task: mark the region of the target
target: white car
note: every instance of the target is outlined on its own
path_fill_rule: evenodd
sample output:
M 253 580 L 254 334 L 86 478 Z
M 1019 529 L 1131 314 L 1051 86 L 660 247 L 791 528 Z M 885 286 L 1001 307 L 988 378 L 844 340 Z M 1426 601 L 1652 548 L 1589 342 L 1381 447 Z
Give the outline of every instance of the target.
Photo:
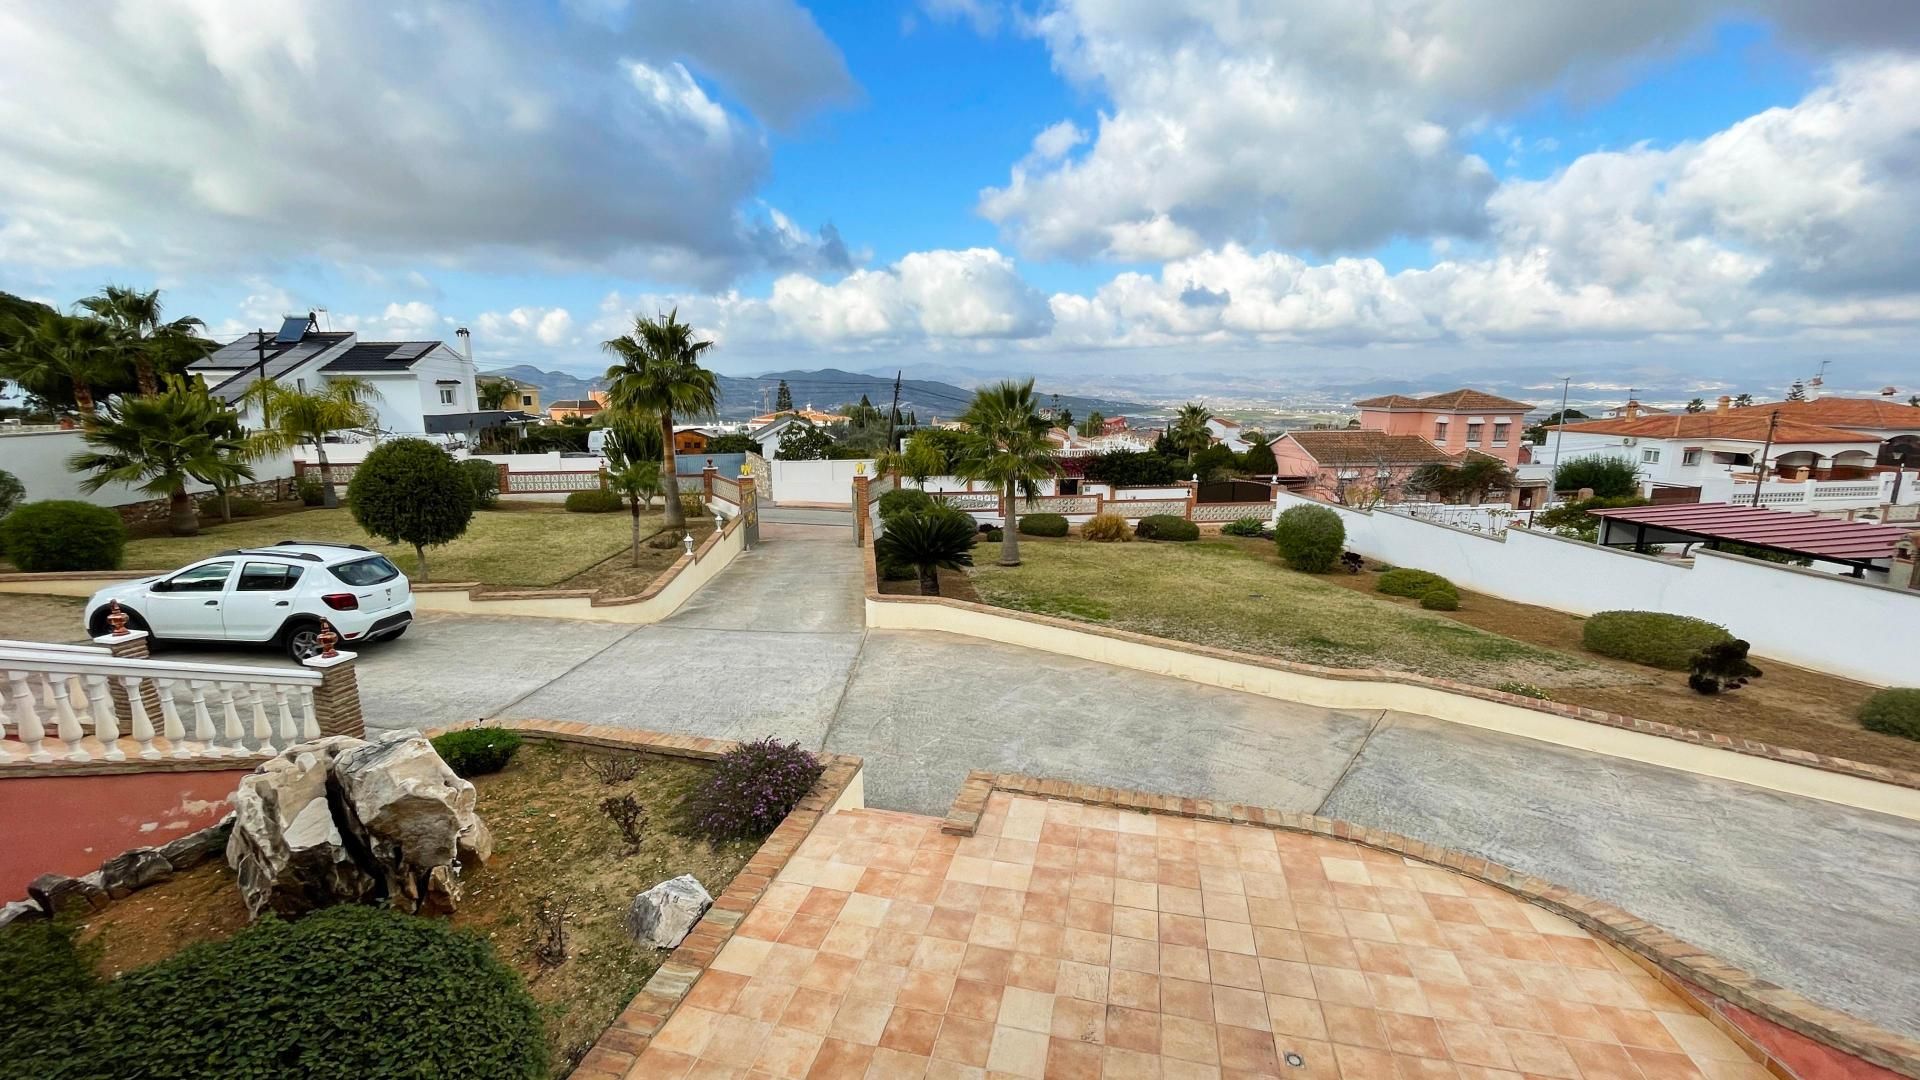
M 399 637 L 410 626 L 415 608 L 408 580 L 388 558 L 359 545 L 287 540 L 269 547 L 226 550 L 167 574 L 115 584 L 96 592 L 85 607 L 85 623 L 92 637 L 109 633 L 110 602 L 118 600 L 131 629 L 147 631 L 156 641 L 275 643 L 297 662 L 319 652 L 318 636 L 322 618 L 330 622 L 342 645 Z

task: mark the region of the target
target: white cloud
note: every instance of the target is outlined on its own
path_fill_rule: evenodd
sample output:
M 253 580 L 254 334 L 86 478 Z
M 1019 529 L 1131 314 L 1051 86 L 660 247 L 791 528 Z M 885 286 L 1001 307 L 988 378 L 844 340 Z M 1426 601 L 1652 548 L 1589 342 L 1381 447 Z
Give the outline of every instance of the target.
M 476 317 L 473 328 L 476 335 L 500 348 L 535 344 L 552 348 L 577 343 L 572 315 L 565 307 L 519 307 L 506 312 L 486 312 Z
M 641 21 L 614 4 L 582 16 L 507 5 L 479 14 L 434 0 L 407 3 L 186 0 L 116 0 L 79 19 L 61 0 L 22 0 L 0 7 L 0 262 L 31 266 L 115 265 L 150 269 L 248 272 L 311 256 L 361 263 L 427 259 L 470 266 L 591 265 L 714 284 L 742 271 L 810 265 L 811 252 L 770 246 L 755 216 L 741 212 L 769 171 L 769 151 L 757 118 L 784 125 L 854 91 L 839 53 L 793 0 L 728 0 L 702 5 L 668 5 Z M 701 79 L 726 87 L 746 111 L 725 108 Z

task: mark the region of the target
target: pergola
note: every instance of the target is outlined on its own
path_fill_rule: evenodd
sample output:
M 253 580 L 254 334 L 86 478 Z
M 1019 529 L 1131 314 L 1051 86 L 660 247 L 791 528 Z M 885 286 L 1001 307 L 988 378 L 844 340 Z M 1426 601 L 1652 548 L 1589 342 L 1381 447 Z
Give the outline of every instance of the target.
M 1822 517 L 1816 514 L 1728 504 L 1676 504 L 1592 510 L 1591 514 L 1602 519 L 1599 541 L 1603 546 L 1630 547 L 1643 553 L 1652 544 L 1702 544 L 1715 551 L 1727 544 L 1737 544 L 1797 558 L 1807 558 L 1848 565 L 1854 577 L 1862 577 L 1866 569 L 1887 570 L 1900 542 L 1910 531 L 1908 527 Z

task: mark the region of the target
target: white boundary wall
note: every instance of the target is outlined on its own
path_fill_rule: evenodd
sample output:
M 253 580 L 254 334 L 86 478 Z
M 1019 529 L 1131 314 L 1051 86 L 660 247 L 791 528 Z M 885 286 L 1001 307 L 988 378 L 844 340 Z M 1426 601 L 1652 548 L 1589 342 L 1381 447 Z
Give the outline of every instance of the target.
M 81 432 L 56 430 L 0 435 L 0 468 L 15 475 L 25 487 L 27 501 L 58 499 L 83 501 L 97 506 L 113 507 L 150 501 L 158 497 L 124 485 L 112 484 L 94 493 L 84 493 L 79 486 L 86 474 L 69 471 L 67 461 L 73 455 L 87 450 Z M 251 462 L 256 482 L 292 477 L 293 469 L 291 456 L 283 454 Z M 211 486 L 190 481 L 187 491 L 196 495 L 211 491 Z
M 874 476 L 874 461 L 870 459 L 822 460 L 796 461 L 777 459 L 769 462 L 772 501 L 779 504 L 798 503 L 813 503 L 851 507 L 852 485 L 857 468 L 863 467 L 866 475 Z
M 1279 496 L 1280 510 L 1305 504 L 1329 508 L 1342 517 L 1349 549 L 1383 562 L 1438 573 L 1464 588 L 1501 598 L 1583 615 L 1619 609 L 1663 611 L 1717 622 L 1751 643 L 1755 653 L 1805 667 L 1881 685 L 1914 685 L 1920 678 L 1912 653 L 1913 630 L 1920 625 L 1920 592 L 1698 549 L 1692 565 L 1598 546 L 1549 534 L 1511 528 L 1501 539 L 1387 513 L 1371 513 L 1334 506 L 1283 492 Z

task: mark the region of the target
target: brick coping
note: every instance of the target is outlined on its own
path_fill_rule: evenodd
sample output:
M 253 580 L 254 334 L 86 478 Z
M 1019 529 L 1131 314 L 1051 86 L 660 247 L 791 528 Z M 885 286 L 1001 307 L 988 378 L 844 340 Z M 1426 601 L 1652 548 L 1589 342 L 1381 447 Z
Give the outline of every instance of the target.
M 1830 756 L 1583 707 L 1542 700 L 1420 674 L 1371 669 L 1336 668 L 1262 656 L 952 598 L 880 593 L 872 548 L 869 541 L 864 561 L 866 600 L 870 603 L 935 605 L 1292 674 L 1335 681 L 1395 683 L 1457 695 L 1691 744 L 1920 791 L 1920 773 Z
M 813 788 L 776 827 L 685 938 L 596 1041 L 570 1075 L 573 1080 L 623 1080 L 679 1004 L 815 826 L 833 808 L 862 769 L 861 757 L 817 752 L 826 769 Z M 460 723 L 428 733 L 484 726 L 513 729 L 525 738 L 712 761 L 741 744 L 735 741 L 542 719 Z
M 691 556 L 683 552 L 674 562 L 653 577 L 640 593 L 624 596 L 606 595 L 599 591 L 587 589 L 544 588 L 532 589 L 491 586 L 476 582 L 428 582 L 410 586 L 414 593 L 466 592 L 468 600 L 475 602 L 559 599 L 587 599 L 591 607 L 623 606 L 651 600 L 671 584 L 678 575 L 708 555 L 711 550 L 739 528 L 740 516 L 729 517 L 724 528 L 709 533 Z M 89 571 L 85 572 L 0 573 L 0 584 L 13 583 L 132 580 L 157 575 L 165 571 Z
M 1697 1000 L 1700 990 L 1832 1048 L 1908 1077 L 1920 1078 L 1920 1042 L 1811 1001 L 1797 993 L 1761 979 L 1671 935 L 1613 905 L 1494 862 L 1385 831 L 1311 814 L 975 769 L 964 781 L 941 827 L 946 834 L 973 836 L 990 796 L 996 792 L 1303 833 L 1345 841 L 1425 862 L 1491 885 L 1566 918 L 1620 949 L 1690 1003 L 1779 1076 L 1792 1076 L 1744 1032 Z

